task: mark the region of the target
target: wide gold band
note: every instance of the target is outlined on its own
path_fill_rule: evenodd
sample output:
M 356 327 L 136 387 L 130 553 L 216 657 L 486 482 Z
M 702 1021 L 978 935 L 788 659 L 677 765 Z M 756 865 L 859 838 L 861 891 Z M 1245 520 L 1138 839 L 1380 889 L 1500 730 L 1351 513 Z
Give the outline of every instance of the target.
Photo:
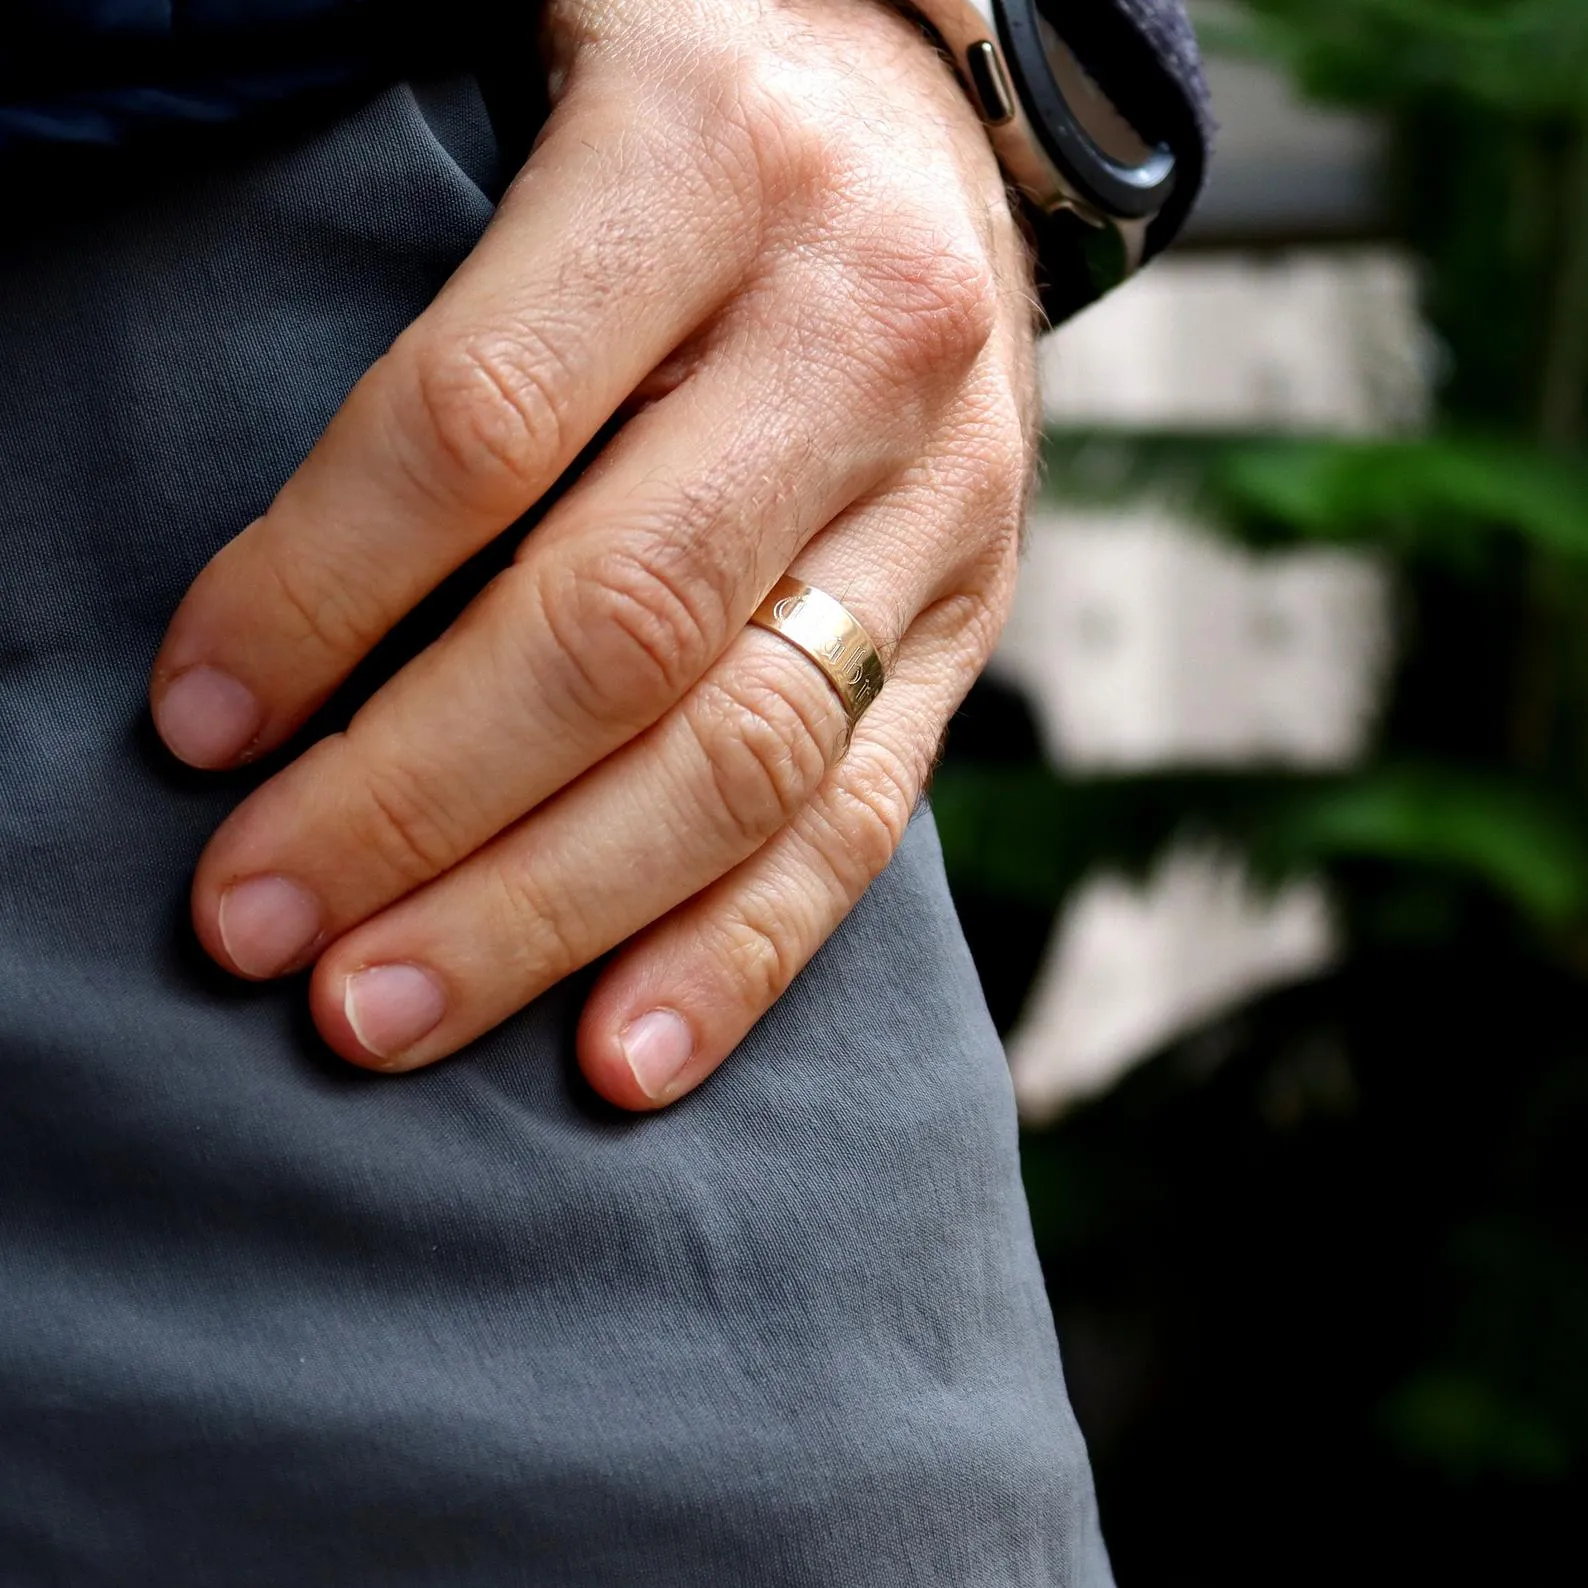
M 750 620 L 782 636 L 816 663 L 837 691 L 853 727 L 881 690 L 885 679 L 880 654 L 865 630 L 843 604 L 826 593 L 788 575 L 779 580 Z

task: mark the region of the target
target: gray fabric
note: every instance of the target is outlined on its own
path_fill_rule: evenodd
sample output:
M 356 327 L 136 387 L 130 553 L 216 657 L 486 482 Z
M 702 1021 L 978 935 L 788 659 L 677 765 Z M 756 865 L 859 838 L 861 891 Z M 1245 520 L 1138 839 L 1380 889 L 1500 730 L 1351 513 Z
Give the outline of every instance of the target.
M 323 1054 L 302 1014 L 302 986 L 244 987 L 205 965 L 185 927 L 185 878 L 208 833 L 250 784 L 174 768 L 145 726 L 144 677 L 169 612 L 198 567 L 269 500 L 351 384 L 470 248 L 489 207 L 433 128 L 480 129 L 479 111 L 427 122 L 412 91 L 396 87 L 338 125 L 246 157 L 225 147 L 134 181 L 123 163 L 87 167 L 0 237 L 0 1474 L 0 1582 L 8 1588 L 388 1588 L 524 1584 L 1101 1585 L 1108 1581 L 1083 1449 L 1070 1413 L 1018 1181 L 1010 1084 L 948 901 L 929 817 L 827 950 L 715 1080 L 656 1118 L 621 1118 L 584 1092 L 569 1058 L 581 987 L 559 990 L 451 1063 L 403 1080 L 361 1076 Z

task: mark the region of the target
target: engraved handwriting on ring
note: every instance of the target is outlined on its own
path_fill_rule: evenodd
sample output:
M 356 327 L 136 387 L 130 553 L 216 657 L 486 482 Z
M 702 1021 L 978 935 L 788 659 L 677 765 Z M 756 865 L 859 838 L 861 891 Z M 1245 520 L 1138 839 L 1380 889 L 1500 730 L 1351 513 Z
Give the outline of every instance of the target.
M 841 699 L 852 728 L 883 686 L 884 676 L 880 655 L 864 628 L 849 610 L 833 596 L 787 575 L 772 590 L 750 621 L 776 633 L 816 663 Z

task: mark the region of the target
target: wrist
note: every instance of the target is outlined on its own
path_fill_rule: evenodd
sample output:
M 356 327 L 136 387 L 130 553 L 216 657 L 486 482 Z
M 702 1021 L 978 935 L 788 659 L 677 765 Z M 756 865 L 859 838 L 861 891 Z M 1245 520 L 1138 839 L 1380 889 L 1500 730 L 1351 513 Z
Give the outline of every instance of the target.
M 1108 0 L 1060 5 L 1056 0 L 900 0 L 935 36 L 980 117 L 1006 177 L 1018 192 L 1041 258 L 1044 303 L 1052 319 L 1063 318 L 1123 280 L 1178 227 L 1200 178 L 1201 138 L 1181 85 L 1174 82 L 1144 38 Z

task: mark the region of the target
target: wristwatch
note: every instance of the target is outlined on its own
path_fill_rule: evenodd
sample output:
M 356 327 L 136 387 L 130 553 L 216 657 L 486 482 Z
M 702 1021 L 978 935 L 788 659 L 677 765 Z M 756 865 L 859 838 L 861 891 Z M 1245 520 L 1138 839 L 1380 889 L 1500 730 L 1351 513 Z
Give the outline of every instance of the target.
M 907 7 L 928 25 L 957 70 L 989 133 L 1007 179 L 1019 195 L 1038 251 L 1044 309 L 1055 324 L 1125 279 L 1152 249 L 1152 229 L 1173 199 L 1182 174 L 1172 142 L 1161 134 L 1169 119 L 1155 113 L 1140 72 L 1162 73 L 1140 40 L 1105 0 L 907 0 Z

